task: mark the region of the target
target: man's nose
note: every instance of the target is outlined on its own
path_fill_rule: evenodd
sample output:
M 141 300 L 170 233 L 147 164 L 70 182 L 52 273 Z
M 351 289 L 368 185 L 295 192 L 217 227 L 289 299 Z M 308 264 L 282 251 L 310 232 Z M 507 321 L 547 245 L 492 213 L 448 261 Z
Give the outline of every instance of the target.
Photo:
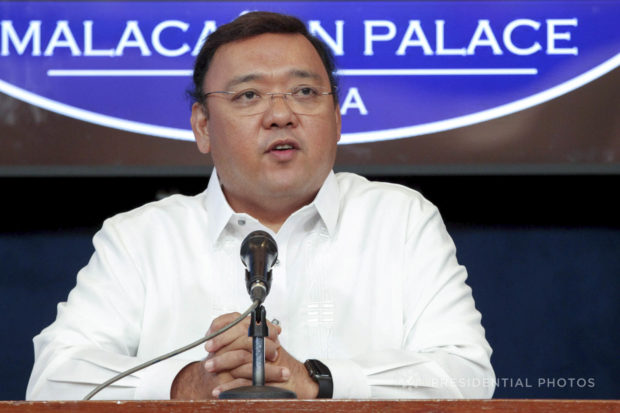
M 269 94 L 270 100 L 270 105 L 272 106 L 277 105 L 280 100 L 282 104 L 286 105 L 288 109 L 292 109 L 291 108 L 292 99 L 289 93 L 285 93 L 284 92 L 280 93 L 271 93 Z
M 267 109 L 264 115 L 264 119 L 265 127 L 270 127 L 274 126 L 281 127 L 289 125 L 293 126 L 297 124 L 297 118 L 290 105 L 290 97 L 285 93 L 274 93 L 269 95 L 270 99 L 269 107 Z

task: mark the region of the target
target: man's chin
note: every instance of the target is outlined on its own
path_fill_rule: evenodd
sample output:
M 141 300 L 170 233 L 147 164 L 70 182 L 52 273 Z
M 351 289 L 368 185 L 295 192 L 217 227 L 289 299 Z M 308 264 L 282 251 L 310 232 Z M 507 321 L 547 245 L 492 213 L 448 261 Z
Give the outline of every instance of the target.
M 314 185 L 310 180 L 310 176 L 285 177 L 280 176 L 269 177 L 264 187 L 274 198 L 289 199 L 296 199 L 300 200 L 315 196 L 320 186 L 321 185 Z

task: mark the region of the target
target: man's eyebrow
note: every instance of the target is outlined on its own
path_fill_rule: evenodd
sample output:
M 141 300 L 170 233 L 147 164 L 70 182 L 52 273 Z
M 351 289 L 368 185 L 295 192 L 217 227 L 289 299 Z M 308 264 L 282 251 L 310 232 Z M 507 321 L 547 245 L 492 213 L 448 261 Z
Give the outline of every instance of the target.
M 226 89 L 229 90 L 235 86 L 245 83 L 263 79 L 267 76 L 257 73 L 251 73 L 239 76 L 238 76 L 230 80 L 226 85 Z M 311 71 L 300 69 L 293 69 L 288 72 L 288 75 L 294 78 L 307 79 L 311 79 L 319 81 L 322 80 L 321 76 L 317 73 Z

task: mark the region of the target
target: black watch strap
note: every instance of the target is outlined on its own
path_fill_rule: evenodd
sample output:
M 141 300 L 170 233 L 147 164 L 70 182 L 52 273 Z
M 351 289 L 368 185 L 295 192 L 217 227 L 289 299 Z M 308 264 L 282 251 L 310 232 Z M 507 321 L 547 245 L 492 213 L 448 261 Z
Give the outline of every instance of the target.
M 310 376 L 314 381 L 318 383 L 319 389 L 317 398 L 327 398 L 331 399 L 333 395 L 333 383 L 331 373 L 328 367 L 318 360 L 314 359 L 307 359 L 304 364 Z

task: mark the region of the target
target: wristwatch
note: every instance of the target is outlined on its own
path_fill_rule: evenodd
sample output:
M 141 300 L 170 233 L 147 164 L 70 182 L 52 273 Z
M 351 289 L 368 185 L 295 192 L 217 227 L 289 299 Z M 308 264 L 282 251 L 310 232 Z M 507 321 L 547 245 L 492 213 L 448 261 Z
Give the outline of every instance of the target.
M 317 398 L 332 398 L 333 394 L 333 383 L 331 373 L 328 367 L 318 360 L 314 359 L 307 359 L 304 364 L 310 376 L 314 381 L 318 383 L 319 389 Z

